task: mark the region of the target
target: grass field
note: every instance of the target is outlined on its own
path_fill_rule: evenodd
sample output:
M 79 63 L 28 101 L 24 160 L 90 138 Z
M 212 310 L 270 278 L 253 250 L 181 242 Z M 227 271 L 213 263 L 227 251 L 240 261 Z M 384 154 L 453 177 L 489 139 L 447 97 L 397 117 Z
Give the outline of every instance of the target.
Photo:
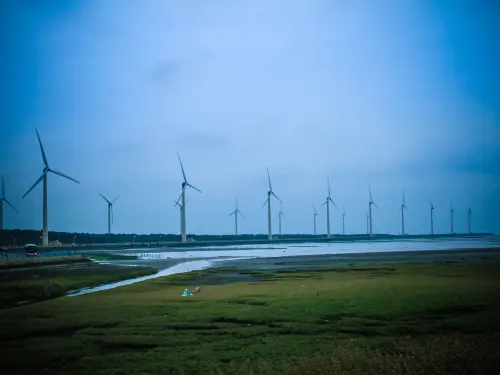
M 1 369 L 4 373 L 53 374 L 249 374 L 477 374 L 500 373 L 500 264 L 441 263 L 437 264 L 365 267 L 348 267 L 337 269 L 270 273 L 238 272 L 230 269 L 203 271 L 151 280 L 117 289 L 75 297 L 66 297 L 0 312 L 0 348 L 3 356 Z M 186 298 L 180 297 L 184 287 L 201 285 L 201 292 Z
M 53 261 L 48 263 L 30 263 L 31 267 L 25 267 L 0 271 L 0 310 L 22 304 L 27 304 L 62 296 L 73 290 L 105 284 L 131 278 L 153 274 L 157 271 L 153 268 L 139 267 L 120 267 L 95 263 L 81 257 L 75 257 L 75 262 L 65 259 L 59 262 L 50 258 L 42 258 Z

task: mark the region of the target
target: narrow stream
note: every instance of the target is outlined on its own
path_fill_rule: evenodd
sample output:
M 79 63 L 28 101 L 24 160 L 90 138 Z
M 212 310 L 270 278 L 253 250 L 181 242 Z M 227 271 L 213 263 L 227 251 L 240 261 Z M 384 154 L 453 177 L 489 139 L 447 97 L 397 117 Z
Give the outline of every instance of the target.
M 113 283 L 105 284 L 100 286 L 76 290 L 68 293 L 67 296 L 72 297 L 111 289 L 147 280 L 171 275 L 199 270 L 201 270 L 212 267 L 217 262 L 221 262 L 233 260 L 237 260 L 250 259 L 250 257 L 240 257 L 236 258 L 227 258 L 207 260 L 201 260 L 184 262 L 168 268 L 154 274 L 150 275 L 121 281 Z

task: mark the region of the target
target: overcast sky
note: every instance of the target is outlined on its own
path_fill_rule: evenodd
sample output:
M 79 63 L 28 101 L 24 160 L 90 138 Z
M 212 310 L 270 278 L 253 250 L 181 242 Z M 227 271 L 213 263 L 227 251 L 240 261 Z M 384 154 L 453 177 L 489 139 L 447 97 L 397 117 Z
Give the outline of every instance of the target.
M 346 233 L 365 233 L 369 184 L 377 207 L 373 211 L 373 232 L 401 234 L 400 206 L 404 188 L 407 206 L 406 229 L 409 233 L 429 233 L 429 198 L 435 203 L 435 232 L 450 232 L 450 198 L 455 208 L 455 231 L 466 232 L 468 205 L 473 209 L 473 230 L 500 233 L 500 64 L 498 31 L 500 8 L 496 1 L 412 1 L 408 0 L 356 1 L 249 1 L 75 0 L 45 1 L 7 0 L 0 3 L 2 58 L 0 100 L 0 172 L 5 175 L 7 196 L 21 214 L 4 207 L 6 228 L 42 228 L 42 188 L 41 184 L 24 199 L 20 198 L 42 173 L 43 163 L 34 128 L 39 130 L 50 166 L 81 181 L 81 186 L 55 175 L 49 175 L 49 229 L 54 231 L 99 232 L 107 231 L 107 208 L 98 191 L 111 199 L 120 191 L 121 195 L 115 206 L 114 233 L 180 233 L 179 210 L 172 202 L 180 193 L 182 177 L 176 153 L 181 155 L 189 182 L 203 191 L 203 195 L 188 189 L 187 222 L 188 233 L 227 234 L 234 232 L 234 220 L 228 217 L 238 196 L 245 219 L 240 220 L 240 233 L 266 233 L 268 212 L 262 207 L 268 190 L 266 168 L 270 171 L 275 193 L 284 201 L 284 233 L 312 233 L 314 204 L 319 212 L 318 231 L 326 232 L 326 209 L 320 207 L 326 197 L 328 176 L 334 202 L 346 211 Z M 331 216 L 333 233 L 341 232 L 341 214 L 334 209 Z M 280 205 L 273 200 L 274 230 Z

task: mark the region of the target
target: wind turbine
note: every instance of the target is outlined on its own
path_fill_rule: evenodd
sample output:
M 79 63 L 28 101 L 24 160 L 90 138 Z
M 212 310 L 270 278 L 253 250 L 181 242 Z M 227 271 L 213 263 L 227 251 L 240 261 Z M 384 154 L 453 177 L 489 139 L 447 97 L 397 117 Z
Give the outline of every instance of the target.
M 368 236 L 369 233 L 369 214 L 367 213 L 365 213 L 366 217 L 366 232 Z
M 472 217 L 471 208 L 469 205 L 468 216 L 468 232 L 470 235 L 471 231 L 471 227 Z
M 66 175 L 59 171 L 50 168 L 43 147 L 38 131 L 36 130 L 37 135 L 41 151 L 44 164 L 45 165 L 42 174 L 36 181 L 32 186 L 22 197 L 23 198 L 27 196 L 43 179 L 43 240 L 42 242 L 43 246 L 47 246 L 49 241 L 48 240 L 48 195 L 47 178 L 50 171 L 55 174 L 75 182 L 78 183 L 80 182 Z
M 372 198 L 371 189 L 369 185 L 369 193 L 370 197 L 369 206 L 369 234 L 371 237 L 372 233 L 372 205 L 378 208 L 378 207 L 375 203 Z
M 403 237 L 405 235 L 404 216 L 404 210 L 408 211 L 406 206 L 405 203 L 405 194 L 403 190 L 403 202 L 400 209 L 401 213 L 402 221 L 402 233 Z
M 345 207 L 343 207 L 342 220 L 343 231 L 343 235 L 345 235 L 345 218 L 346 216 L 345 211 Z
M 245 218 L 243 214 L 240 211 L 238 205 L 238 198 L 236 198 L 236 203 L 235 210 L 228 215 L 230 216 L 235 215 L 235 234 L 237 237 L 238 233 L 238 214 Z
M 434 233 L 433 218 L 433 212 L 435 208 L 430 200 L 430 210 L 431 226 L 431 235 L 435 234 Z
M 108 234 L 111 234 L 111 226 L 113 222 L 114 215 L 113 210 L 113 204 L 117 201 L 120 196 L 120 194 L 118 194 L 116 198 L 112 201 L 110 201 L 100 193 L 97 193 L 107 202 L 108 208 Z
M 454 211 L 455 211 L 452 204 L 451 199 L 450 202 L 450 209 L 451 225 L 451 234 L 455 233 L 454 232 L 454 227 L 453 223 L 454 215 Z
M 282 220 L 281 220 L 283 216 L 284 219 L 284 215 L 282 211 L 282 203 L 280 206 L 280 210 L 278 214 L 279 222 L 279 235 L 283 234 L 282 233 L 281 227 L 283 226 L 281 226 Z
M 188 183 L 186 176 L 181 159 L 178 153 L 177 153 L 179 160 L 183 176 L 182 189 L 181 197 L 182 203 L 180 208 L 181 212 L 181 236 L 182 242 L 186 242 L 187 238 L 186 233 L 186 212 L 185 208 L 186 206 L 185 193 L 186 187 L 190 187 L 200 193 L 203 193 L 199 189 Z
M 328 196 L 327 196 L 325 201 L 322 205 L 322 206 L 326 205 L 327 211 L 327 238 L 330 238 L 330 214 L 329 203 L 331 202 L 337 209 L 338 211 L 338 208 L 334 202 L 331 197 L 330 186 L 329 179 L 327 179 L 328 189 Z
M 268 168 L 265 169 L 267 170 L 269 189 L 267 194 L 267 198 L 266 200 L 262 206 L 263 208 L 267 202 L 268 210 L 268 240 L 272 240 L 272 236 L 271 215 L 271 196 L 273 196 L 281 203 L 283 203 L 279 197 L 273 192 L 269 173 Z
M 19 212 L 7 199 L 5 195 L 5 190 L 4 177 L 2 173 L 2 187 L 0 201 L 0 230 L 2 230 L 4 229 L 3 224 L 3 202 L 7 203 L 14 211 L 19 214 Z
M 314 235 L 318 234 L 317 233 L 316 226 L 316 216 L 320 216 L 319 215 L 316 210 L 314 205 L 313 204 L 314 218 Z

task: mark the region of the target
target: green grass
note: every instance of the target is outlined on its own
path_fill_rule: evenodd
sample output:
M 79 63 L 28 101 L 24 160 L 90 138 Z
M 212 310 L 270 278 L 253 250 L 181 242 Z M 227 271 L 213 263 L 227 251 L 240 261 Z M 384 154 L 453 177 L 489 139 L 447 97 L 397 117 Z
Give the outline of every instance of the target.
M 0 273 L 0 310 L 22 304 L 27 304 L 63 296 L 70 291 L 104 284 L 152 274 L 156 272 L 154 268 L 138 267 L 122 267 L 85 262 L 76 264 L 69 264 L 47 267 L 33 267 L 29 269 L 10 270 Z
M 289 273 L 273 273 L 245 272 L 240 281 L 251 275 L 253 281 L 226 283 L 226 275 L 238 280 L 235 270 L 207 271 L 156 279 L 112 290 L 75 297 L 66 297 L 0 312 L 0 348 L 3 355 L 2 365 L 7 373 L 44 373 L 105 374 L 299 374 L 310 368 L 312 374 L 486 374 L 490 367 L 498 364 L 500 328 L 500 264 L 450 264 L 357 267 Z M 187 285 L 201 285 L 201 292 L 186 298 L 179 297 Z
M 136 260 L 138 256 L 130 255 L 115 254 L 109 253 L 89 253 L 88 252 L 87 257 L 94 260 L 102 261 L 123 260 Z

